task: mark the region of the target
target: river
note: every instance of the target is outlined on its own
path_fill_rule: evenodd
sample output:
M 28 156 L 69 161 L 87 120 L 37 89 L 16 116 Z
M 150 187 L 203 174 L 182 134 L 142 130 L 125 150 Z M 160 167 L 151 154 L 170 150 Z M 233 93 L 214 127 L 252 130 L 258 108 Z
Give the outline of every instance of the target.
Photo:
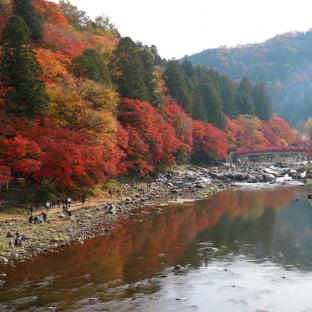
M 213 198 L 191 203 L 172 205 L 162 210 L 150 208 L 136 214 L 129 220 L 121 220 L 109 235 L 89 240 L 82 245 L 76 244 L 19 264 L 14 268 L 0 268 L 0 273 L 6 274 L 5 281 L 0 286 L 0 311 L 153 311 L 223 311 L 238 312 L 247 311 L 312 311 L 312 301 L 309 297 L 312 289 L 312 207 L 307 199 L 307 193 L 303 187 L 293 186 L 256 189 L 226 190 L 218 193 Z

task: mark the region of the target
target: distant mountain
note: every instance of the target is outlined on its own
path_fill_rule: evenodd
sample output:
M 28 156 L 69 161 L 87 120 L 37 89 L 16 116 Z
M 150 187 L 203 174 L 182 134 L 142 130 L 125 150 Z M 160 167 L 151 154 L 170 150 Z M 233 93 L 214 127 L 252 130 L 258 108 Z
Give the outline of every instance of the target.
M 203 65 L 216 70 L 223 74 L 228 76 L 234 80 L 238 80 L 245 76 L 249 78 L 253 83 L 265 82 L 270 91 L 272 98 L 274 111 L 294 125 L 300 121 L 306 120 L 310 116 L 312 116 L 312 30 L 304 33 L 300 32 L 291 32 L 280 35 L 259 44 L 249 44 L 232 48 L 222 47 L 214 49 L 209 49 L 187 57 L 189 61 L 195 65 Z

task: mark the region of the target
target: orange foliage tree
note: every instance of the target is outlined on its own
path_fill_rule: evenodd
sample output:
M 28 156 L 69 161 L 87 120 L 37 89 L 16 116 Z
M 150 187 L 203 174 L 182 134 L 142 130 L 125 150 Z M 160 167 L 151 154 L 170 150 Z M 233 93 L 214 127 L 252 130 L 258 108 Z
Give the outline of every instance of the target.
M 119 120 L 122 126 L 129 134 L 129 143 L 126 151 L 128 167 L 138 171 L 140 175 L 143 175 L 154 170 L 157 165 L 164 164 L 172 164 L 175 160 L 175 155 L 178 151 L 180 145 L 176 135 L 175 129 L 171 125 L 165 121 L 164 117 L 153 107 L 148 103 L 130 99 L 123 99 L 119 106 Z
M 224 132 L 218 129 L 211 124 L 204 122 L 197 121 L 193 121 L 193 136 L 194 140 L 193 157 L 194 160 L 202 162 L 202 161 L 206 162 L 209 160 L 217 160 L 221 159 L 226 158 L 228 154 L 227 151 L 229 147 Z
M 162 112 L 166 121 L 175 129 L 176 135 L 178 142 L 178 148 L 182 155 L 187 156 L 191 155 L 192 151 L 193 143 L 193 124 L 192 120 L 184 111 L 181 106 L 175 102 L 162 106 Z

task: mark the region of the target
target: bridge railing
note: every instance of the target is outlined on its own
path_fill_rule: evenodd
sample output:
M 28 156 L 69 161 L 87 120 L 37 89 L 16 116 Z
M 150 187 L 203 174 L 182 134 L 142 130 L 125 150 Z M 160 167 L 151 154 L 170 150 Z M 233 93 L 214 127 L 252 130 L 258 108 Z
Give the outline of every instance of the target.
M 291 146 L 289 147 L 276 147 L 260 149 L 249 150 L 245 150 L 241 149 L 241 150 L 234 151 L 234 153 L 236 156 L 252 154 L 257 154 L 272 153 L 285 152 L 283 153 L 292 152 L 305 152 L 306 148 L 301 146 L 302 147 L 295 146 Z

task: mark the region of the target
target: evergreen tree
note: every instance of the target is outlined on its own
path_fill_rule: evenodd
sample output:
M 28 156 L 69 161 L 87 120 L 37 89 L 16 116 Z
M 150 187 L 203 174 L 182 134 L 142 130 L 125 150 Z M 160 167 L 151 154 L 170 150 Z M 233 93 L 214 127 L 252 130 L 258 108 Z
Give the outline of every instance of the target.
M 241 82 L 238 88 L 236 98 L 236 104 L 239 110 L 240 115 L 241 114 L 246 114 L 253 115 L 255 114 L 255 110 L 253 98 L 253 89 L 252 85 L 249 80 L 245 77 L 241 80 Z
M 220 82 L 220 90 L 224 108 L 224 113 L 231 118 L 233 118 L 237 117 L 239 113 L 236 101 L 235 102 L 236 87 L 232 81 L 225 77 L 221 77 Z
M 150 48 L 139 43 L 137 45 L 130 37 L 125 37 L 120 39 L 117 47 L 113 54 L 112 60 L 110 65 L 113 73 L 113 81 L 118 87 L 119 93 L 124 97 L 146 101 L 155 106 L 159 106 L 160 102 L 160 95 L 158 91 L 158 87 L 156 78 L 154 74 L 154 62 L 155 64 L 154 56 Z
M 256 85 L 254 88 L 253 95 L 255 106 L 255 112 L 257 117 L 262 120 L 269 120 L 272 116 L 272 104 L 266 88 L 264 83 L 263 85 L 263 83 Z
M 196 84 L 193 89 L 192 98 L 192 116 L 194 119 L 199 120 L 206 121 L 207 119 L 207 113 L 204 106 L 204 102 L 200 91 L 198 85 Z
M 177 61 L 169 61 L 167 64 L 166 69 L 163 76 L 171 95 L 175 98 L 178 103 L 182 105 L 186 112 L 191 113 L 192 111 L 192 86 L 190 81 L 182 69 L 180 65 Z
M 135 99 L 147 101 L 148 99 L 148 89 L 145 83 L 145 70 L 144 65 L 141 58 L 139 54 L 139 49 L 137 45 L 129 37 L 121 38 L 115 51 L 114 52 L 111 63 L 111 66 L 113 74 L 113 82 L 117 84 L 118 90 L 122 97 L 130 98 Z
M 188 58 L 185 58 L 182 63 L 181 65 L 185 73 L 188 77 L 190 77 L 194 76 L 195 73 L 193 65 L 186 59 Z
M 31 33 L 31 38 L 34 40 L 38 40 L 42 39 L 43 24 L 43 20 L 42 16 L 38 13 L 36 11 L 33 5 L 32 4 L 31 0 L 15 0 L 14 2 L 13 15 L 19 16 L 19 17 L 23 19 Z
M 220 129 L 224 128 L 226 123 L 224 114 L 222 108 L 223 104 L 222 99 L 218 91 L 214 82 L 211 78 L 207 77 L 202 77 L 200 81 L 200 88 L 201 94 L 203 99 L 207 117 L 207 121 L 213 124 Z
M 154 66 L 162 66 L 164 62 L 160 56 L 158 52 L 157 47 L 154 45 L 153 44 L 150 48 L 150 52 L 153 54 L 154 58 Z
M 158 107 L 160 105 L 161 99 L 160 95 L 157 89 L 157 82 L 154 75 L 154 69 L 155 57 L 152 53 L 149 47 L 142 47 L 139 51 L 139 56 L 142 62 L 144 69 L 144 82 L 147 89 L 148 95 L 148 96 L 147 100 L 154 106 Z
M 108 67 L 105 63 L 104 58 L 100 55 L 93 49 L 88 49 L 84 51 L 82 55 L 77 58 L 74 62 L 73 72 L 79 77 L 85 76 L 90 79 L 103 84 L 111 84 L 111 75 Z
M 78 7 L 70 3 L 70 1 L 66 0 L 60 0 L 59 2 L 59 6 L 63 14 L 66 18 L 68 22 L 75 30 L 80 31 L 84 30 L 86 28 L 93 23 L 87 15 L 86 12 L 78 9 Z
M 2 49 L 2 54 L 0 60 L 0 80 L 3 88 L 8 90 L 4 98 L 7 105 L 7 110 L 19 115 L 25 115 L 29 117 L 33 116 L 38 112 L 42 112 L 47 108 L 48 102 L 48 98 L 46 94 L 44 83 L 39 79 L 42 74 L 42 70 L 38 62 L 35 54 L 30 44 L 30 33 L 23 19 L 17 16 L 13 15 L 9 20 L 3 34 Z

